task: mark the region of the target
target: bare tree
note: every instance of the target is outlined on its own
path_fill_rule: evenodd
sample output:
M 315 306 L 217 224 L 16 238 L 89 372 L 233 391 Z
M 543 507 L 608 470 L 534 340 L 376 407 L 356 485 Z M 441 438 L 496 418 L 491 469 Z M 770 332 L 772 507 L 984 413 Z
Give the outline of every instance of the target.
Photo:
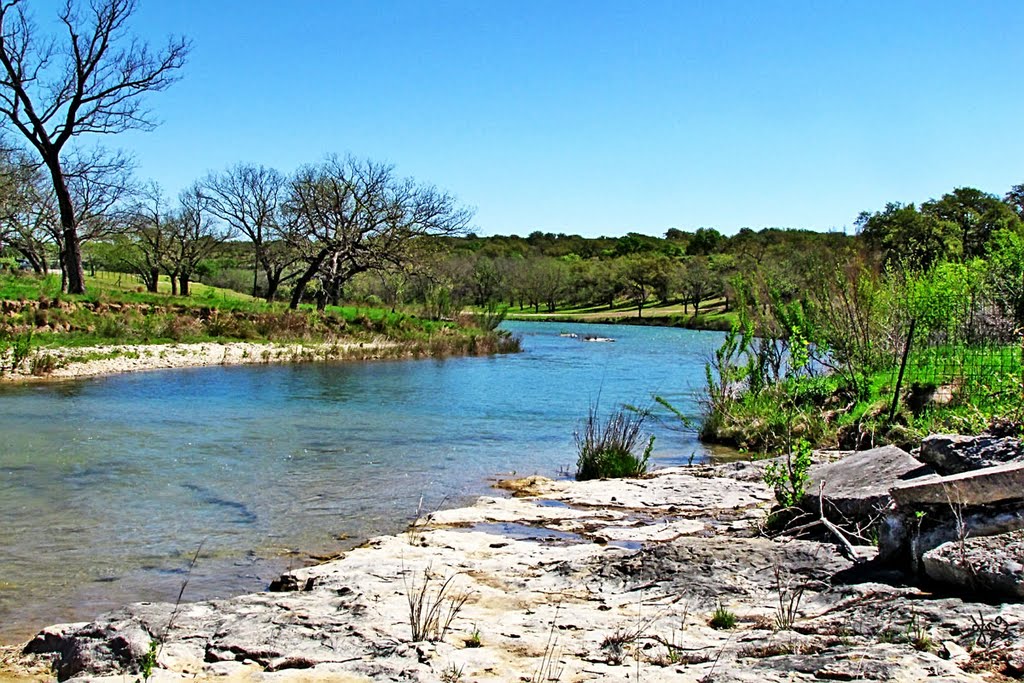
M 59 221 L 52 193 L 38 167 L 23 155 L 15 152 L 5 151 L 0 166 L 0 243 L 13 249 L 28 263 L 36 274 L 47 274 L 49 269 L 48 254 L 54 245 L 53 232 Z
M 303 167 L 292 179 L 285 208 L 288 219 L 294 226 L 290 235 L 304 256 L 305 267 L 294 286 L 290 307 L 297 307 L 310 283 L 316 277 L 320 284 L 317 299 L 318 308 L 323 308 L 329 300 L 336 302 L 345 283 L 355 274 L 401 267 L 407 260 L 416 238 L 428 235 L 450 235 L 464 232 L 472 212 L 457 205 L 453 197 L 430 186 L 420 185 L 413 180 L 395 178 L 392 166 L 372 162 L 331 156 L 320 165 Z
M 150 182 L 139 190 L 136 203 L 127 222 L 129 227 L 128 234 L 122 235 L 117 244 L 117 250 L 120 260 L 140 276 L 149 292 L 154 293 L 158 291 L 159 277 L 160 273 L 171 254 L 176 226 L 172 220 L 169 203 L 158 183 Z
M 239 164 L 220 174 L 211 174 L 203 183 L 210 211 L 236 231 L 244 235 L 252 242 L 254 254 L 252 296 L 259 296 L 259 276 L 261 269 L 266 279 L 265 299 L 272 302 L 281 283 L 299 275 L 292 269 L 302 256 L 281 236 L 282 230 L 280 210 L 288 180 L 275 169 L 248 164 Z
M 63 250 L 62 265 L 69 293 L 85 292 L 76 210 L 61 155 L 70 138 L 85 133 L 111 134 L 131 129 L 151 129 L 156 124 L 141 102 L 144 92 L 164 90 L 177 79 L 176 72 L 184 63 L 189 44 L 183 39 L 171 39 L 162 52 L 154 53 L 127 32 L 127 22 L 136 8 L 135 0 L 92 0 L 84 12 L 71 0 L 67 1 L 59 17 L 67 33 L 63 41 L 38 35 L 37 27 L 25 11 L 25 0 L 4 0 L 0 6 L 0 114 L 34 147 L 50 175 L 60 215 Z
M 171 242 L 167 257 L 163 262 L 165 270 L 171 279 L 172 293 L 189 296 L 191 279 L 201 261 L 213 256 L 230 234 L 219 230 L 209 210 L 208 203 L 201 187 L 197 184 L 183 191 L 179 198 L 180 207 L 175 215 L 169 222 Z
M 135 167 L 134 159 L 119 151 L 110 151 L 100 147 L 87 150 L 71 149 L 63 164 L 67 186 L 75 212 L 79 246 L 95 240 L 106 240 L 125 230 L 135 199 L 136 189 L 133 174 Z M 58 248 L 59 262 L 64 265 L 66 249 L 65 233 L 58 214 L 58 220 L 49 223 L 52 229 L 51 237 Z M 68 289 L 68 269 L 61 267 L 62 289 Z M 58 205 L 51 186 L 45 190 L 52 198 L 53 205 Z

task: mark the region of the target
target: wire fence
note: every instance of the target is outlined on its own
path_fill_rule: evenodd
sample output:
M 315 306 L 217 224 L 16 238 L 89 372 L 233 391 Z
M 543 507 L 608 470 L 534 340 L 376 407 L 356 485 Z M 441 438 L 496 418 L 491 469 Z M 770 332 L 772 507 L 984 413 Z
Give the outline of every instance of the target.
M 982 408 L 1010 403 L 1018 407 L 1024 406 L 1024 330 L 993 304 L 984 303 L 972 308 L 969 315 L 959 320 L 951 320 L 919 331 L 913 338 L 904 374 L 903 386 L 909 389 L 911 403 L 917 400 L 947 402 L 955 400 Z

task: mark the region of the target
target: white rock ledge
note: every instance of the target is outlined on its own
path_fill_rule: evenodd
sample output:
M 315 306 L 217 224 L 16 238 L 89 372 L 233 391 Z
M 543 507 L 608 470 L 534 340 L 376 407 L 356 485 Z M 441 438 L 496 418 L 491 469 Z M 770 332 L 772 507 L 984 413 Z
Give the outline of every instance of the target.
M 179 606 L 142 603 L 114 611 L 89 624 L 49 628 L 28 645 L 40 657 L 52 657 L 62 679 L 131 681 L 152 638 L 162 641 L 153 680 L 340 681 L 637 681 L 811 681 L 815 680 L 984 681 L 960 655 L 955 663 L 931 652 L 947 641 L 980 658 L 980 650 L 968 643 L 976 619 L 1008 625 L 1008 652 L 1020 637 L 1024 611 L 1017 603 L 998 606 L 930 596 L 915 588 L 881 582 L 891 575 L 849 563 L 831 544 L 807 540 L 774 541 L 758 533 L 773 495 L 761 482 L 738 480 L 745 468 L 698 466 L 662 470 L 643 480 L 568 482 L 533 477 L 512 487 L 524 498 L 483 497 L 472 507 L 437 512 L 398 535 L 376 538 L 331 562 L 290 572 L 281 584 L 295 589 Z M 447 615 L 453 598 L 466 598 L 440 642 L 411 642 L 409 596 L 424 595 L 427 607 L 437 600 L 441 590 L 442 615 Z M 735 630 L 712 629 L 710 619 L 717 607 L 737 615 Z M 794 619 L 780 631 L 781 605 Z

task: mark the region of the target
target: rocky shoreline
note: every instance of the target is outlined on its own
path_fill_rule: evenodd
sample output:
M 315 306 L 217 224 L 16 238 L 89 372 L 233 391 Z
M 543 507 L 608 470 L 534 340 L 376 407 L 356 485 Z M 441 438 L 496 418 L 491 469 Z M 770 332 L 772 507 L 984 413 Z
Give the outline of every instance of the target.
M 366 360 L 395 357 L 402 354 L 405 348 L 401 343 L 382 339 L 365 342 L 289 344 L 280 343 L 216 342 L 78 347 L 38 348 L 16 368 L 0 374 L 0 382 L 25 382 L 75 379 L 130 372 L 226 365 L 283 363 L 334 360 Z
M 759 681 L 864 680 L 993 681 L 1024 670 L 1024 608 L 1018 603 L 936 590 L 872 559 L 876 547 L 856 547 L 856 561 L 827 535 L 816 538 L 769 537 L 764 526 L 774 495 L 762 482 L 760 462 L 665 468 L 644 479 L 582 482 L 556 481 L 535 477 L 506 483 L 513 497 L 485 496 L 470 507 L 441 511 L 418 520 L 403 534 L 376 538 L 333 561 L 287 573 L 266 592 L 224 600 L 177 605 L 142 603 L 121 608 L 87 624 L 65 624 L 44 629 L 25 649 L 32 657 L 7 666 L 27 675 L 30 662 L 50 662 L 61 680 L 122 680 L 143 670 L 153 643 L 152 680 L 252 680 L 573 681 L 600 680 Z

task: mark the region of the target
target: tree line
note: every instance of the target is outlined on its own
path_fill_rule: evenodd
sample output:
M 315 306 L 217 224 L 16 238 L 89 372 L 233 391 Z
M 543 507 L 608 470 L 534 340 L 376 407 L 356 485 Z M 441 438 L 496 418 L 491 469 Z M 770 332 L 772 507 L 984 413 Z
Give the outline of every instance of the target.
M 983 260 L 1006 277 L 990 278 L 1013 310 L 1024 311 L 1018 272 L 1024 184 L 1013 187 L 1003 197 L 965 186 L 919 205 L 894 202 L 856 218 L 856 235 L 773 228 L 756 231 L 745 227 L 729 237 L 708 226 L 690 232 L 672 228 L 658 238 L 633 232 L 613 239 L 535 232 L 525 236 L 480 237 L 470 232 L 472 213 L 447 192 L 397 174 L 392 166 L 349 156 L 330 156 L 287 173 L 255 163 L 240 163 L 202 177 L 171 199 L 156 184 L 135 179 L 132 159 L 122 153 L 74 142 L 81 138 L 155 126 L 142 97 L 173 85 L 189 53 L 188 40 L 172 37 L 162 49 L 154 51 L 127 31 L 136 0 L 93 0 L 85 8 L 70 0 L 57 15 L 64 34 L 42 35 L 23 0 L 13 0 L 0 6 L 0 112 L 8 133 L 0 147 L 0 248 L 43 274 L 56 259 L 66 292 L 85 292 L 84 265 L 136 273 L 151 292 L 166 278 L 175 294 L 186 295 L 195 277 L 213 278 L 271 301 L 286 297 L 292 307 L 309 297 L 321 308 L 346 298 L 378 299 L 388 305 L 416 304 L 441 317 L 465 305 L 552 312 L 561 308 L 635 306 L 638 317 L 654 303 L 685 303 L 696 316 L 710 300 L 729 310 L 756 279 L 782 299 L 792 300 L 816 284 L 825 263 L 850 263 L 869 254 L 878 269 L 926 271 L 941 263 Z

